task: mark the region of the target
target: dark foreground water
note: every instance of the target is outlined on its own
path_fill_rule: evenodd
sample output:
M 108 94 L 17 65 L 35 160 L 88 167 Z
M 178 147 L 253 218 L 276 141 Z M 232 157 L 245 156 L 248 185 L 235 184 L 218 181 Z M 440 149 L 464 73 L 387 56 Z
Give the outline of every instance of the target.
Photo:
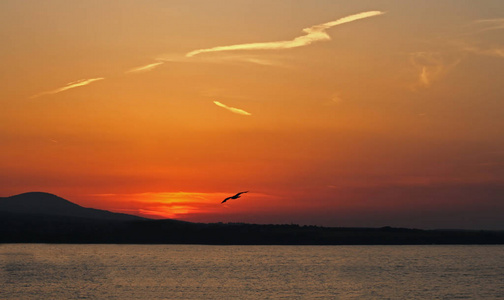
M 190 245 L 70 245 L 9 244 L 0 246 L 0 299 L 69 299 L 82 298 L 105 299 L 195 299 L 366 299 L 504 299 L 504 246 L 212 246 Z

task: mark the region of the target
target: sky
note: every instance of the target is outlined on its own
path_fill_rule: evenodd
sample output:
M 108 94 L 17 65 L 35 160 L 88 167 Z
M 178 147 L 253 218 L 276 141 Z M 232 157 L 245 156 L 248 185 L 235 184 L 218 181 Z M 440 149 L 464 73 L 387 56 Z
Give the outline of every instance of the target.
M 2 0 L 0 8 L 0 197 L 38 190 L 53 193 L 80 205 L 155 218 L 171 218 L 196 222 L 234 222 L 364 227 L 389 226 L 423 228 L 504 229 L 504 33 L 504 2 L 499 0 L 465 1 L 419 1 L 247 0 L 122 1 Z M 250 191 L 239 198 L 220 204 L 223 199 L 242 191 Z

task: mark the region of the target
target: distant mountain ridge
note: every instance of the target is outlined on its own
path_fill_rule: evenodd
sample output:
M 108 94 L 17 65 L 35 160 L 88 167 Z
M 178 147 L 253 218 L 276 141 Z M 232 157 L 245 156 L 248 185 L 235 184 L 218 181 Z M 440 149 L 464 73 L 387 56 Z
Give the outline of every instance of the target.
M 43 192 L 30 192 L 8 197 L 0 197 L 0 212 L 23 214 L 70 217 L 105 220 L 129 221 L 140 220 L 148 220 L 148 219 L 132 215 L 111 212 L 109 211 L 91 208 L 86 208 L 71 202 L 67 200 L 52 194 Z

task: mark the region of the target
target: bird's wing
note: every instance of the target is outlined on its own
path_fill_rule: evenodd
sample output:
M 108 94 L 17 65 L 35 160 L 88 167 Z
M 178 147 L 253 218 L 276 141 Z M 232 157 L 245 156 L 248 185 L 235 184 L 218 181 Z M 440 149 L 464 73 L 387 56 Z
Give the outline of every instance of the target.
M 221 202 L 221 204 L 225 202 L 230 199 L 232 198 L 230 197 L 226 198 Z

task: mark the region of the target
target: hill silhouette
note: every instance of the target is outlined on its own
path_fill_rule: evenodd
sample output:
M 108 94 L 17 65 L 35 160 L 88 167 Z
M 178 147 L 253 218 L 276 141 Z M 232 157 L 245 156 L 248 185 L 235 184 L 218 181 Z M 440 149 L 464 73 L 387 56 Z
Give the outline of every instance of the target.
M 90 208 L 85 208 L 52 194 L 35 192 L 0 198 L 0 243 L 90 243 L 141 244 L 201 244 L 240 245 L 403 245 L 440 244 L 504 244 L 504 231 L 431 230 L 427 230 L 385 227 L 379 228 L 347 228 L 289 225 L 267 225 L 236 223 L 194 223 L 168 219 L 162 220 L 155 220 Z
M 104 210 L 83 207 L 57 196 L 49 193 L 39 192 L 30 192 L 8 197 L 0 197 L 0 211 L 9 213 L 38 215 L 55 216 L 96 219 L 129 221 L 146 219 L 140 217 L 126 214 L 116 213 Z

